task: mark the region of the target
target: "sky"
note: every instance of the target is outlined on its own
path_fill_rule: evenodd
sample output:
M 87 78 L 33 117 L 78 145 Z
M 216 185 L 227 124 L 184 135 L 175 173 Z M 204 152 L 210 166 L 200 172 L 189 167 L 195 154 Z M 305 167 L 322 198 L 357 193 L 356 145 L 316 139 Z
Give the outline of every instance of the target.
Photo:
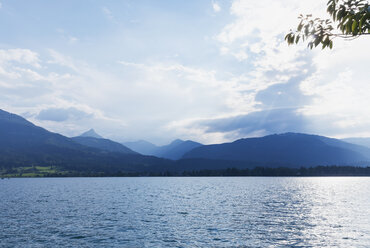
M 231 141 L 239 138 L 252 137 L 285 132 L 304 132 L 340 138 L 349 137 L 370 137 L 370 88 L 369 65 L 370 57 L 369 36 L 349 41 L 335 40 L 333 50 L 307 49 L 306 44 L 288 46 L 284 40 L 285 34 L 298 25 L 298 14 L 312 14 L 318 17 L 326 17 L 326 0 L 299 1 L 295 0 L 218 0 L 150 0 L 80 1 L 70 0 L 58 1 L 36 0 L 32 1 L 12 0 L 0 0 L 0 109 L 18 114 L 47 129 L 71 137 L 93 128 L 102 136 L 121 142 L 143 139 L 158 144 L 165 144 L 174 139 L 190 139 L 207 144 Z

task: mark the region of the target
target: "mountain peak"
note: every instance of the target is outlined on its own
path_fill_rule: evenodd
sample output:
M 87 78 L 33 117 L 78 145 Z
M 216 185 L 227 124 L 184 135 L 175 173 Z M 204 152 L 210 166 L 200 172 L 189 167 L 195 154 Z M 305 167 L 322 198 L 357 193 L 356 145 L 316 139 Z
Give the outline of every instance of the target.
M 18 115 L 11 113 L 8 112 L 1 109 L 0 110 L 0 120 L 12 123 L 15 123 L 23 125 L 33 126 L 33 124 L 32 123 L 28 121 L 24 118 Z
M 81 134 L 80 137 L 86 137 L 101 138 L 99 139 L 103 138 L 103 137 L 96 133 L 94 129 L 91 129 Z
M 180 139 L 176 139 L 172 141 L 169 145 L 178 145 L 184 142 L 184 141 Z

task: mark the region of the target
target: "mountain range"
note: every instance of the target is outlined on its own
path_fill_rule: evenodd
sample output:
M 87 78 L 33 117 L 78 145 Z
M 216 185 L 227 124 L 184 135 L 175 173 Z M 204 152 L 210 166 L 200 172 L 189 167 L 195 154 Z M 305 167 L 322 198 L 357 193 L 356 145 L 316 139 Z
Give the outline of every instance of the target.
M 289 167 L 342 164 L 360 164 L 366 161 L 370 161 L 370 149 L 365 147 L 322 136 L 296 133 L 286 133 L 282 134 L 269 135 L 264 137 L 254 138 L 240 139 L 230 143 L 211 145 L 207 145 L 195 148 L 184 155 L 183 159 L 204 159 L 240 161 L 263 163 L 268 163 L 271 165 L 284 165 Z
M 93 138 L 102 139 L 103 137 L 96 133 L 94 129 L 89 129 L 89 130 L 85 132 L 78 136 L 79 137 L 91 137 Z
M 342 141 L 363 146 L 370 148 L 370 138 L 366 137 L 356 137 L 352 138 L 346 138 L 342 139 Z
M 92 129 L 80 136 L 69 138 L 59 134 L 51 132 L 37 126 L 20 116 L 0 110 L 0 172 L 13 168 L 39 166 L 57 167 L 63 171 L 77 171 L 87 173 L 115 173 L 119 172 L 130 173 L 162 173 L 168 171 L 181 171 L 214 170 L 233 168 L 245 169 L 258 166 L 269 167 L 304 167 L 320 165 L 345 165 L 368 166 L 370 159 L 370 148 L 349 143 L 341 140 L 315 135 L 296 133 L 289 133 L 269 135 L 264 137 L 240 139 L 230 143 L 206 145 L 191 141 L 176 140 L 165 146 L 156 146 L 144 141 L 123 144 L 103 138 Z M 152 155 L 139 154 L 140 151 L 144 151 Z
M 144 155 L 152 155 L 157 157 L 170 159 L 175 160 L 181 159 L 184 154 L 197 147 L 203 146 L 200 143 L 189 140 L 185 141 L 177 139 L 167 145 L 161 146 L 157 146 L 149 142 L 141 140 L 136 142 L 127 142 L 123 144 L 133 150 Z
M 77 143 L 78 143 L 85 146 L 99 149 L 110 152 L 116 152 L 124 154 L 137 154 L 139 153 L 133 151 L 122 144 L 119 143 L 108 139 L 106 139 L 99 135 L 92 129 L 90 129 L 90 130 L 78 136 L 70 138 Z
M 122 145 L 114 143 L 112 141 L 90 137 L 70 138 L 46 130 L 33 124 L 22 117 L 0 110 L 0 168 L 5 168 L 35 166 L 55 166 L 60 167 L 66 170 L 81 171 L 99 171 L 103 172 L 122 171 L 141 171 L 162 170 L 171 164 L 166 160 L 150 156 L 145 156 L 135 153 Z M 125 152 L 118 152 L 115 150 L 121 150 Z

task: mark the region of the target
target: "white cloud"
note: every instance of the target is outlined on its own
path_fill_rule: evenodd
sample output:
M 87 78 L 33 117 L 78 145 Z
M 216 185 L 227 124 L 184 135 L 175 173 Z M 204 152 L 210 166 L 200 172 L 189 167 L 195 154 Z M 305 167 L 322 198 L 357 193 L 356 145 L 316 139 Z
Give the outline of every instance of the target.
M 277 1 L 261 0 L 257 1 L 241 0 L 235 0 L 232 4 L 230 11 L 231 14 L 236 17 L 234 21 L 226 26 L 218 36 L 218 38 L 221 42 L 230 43 L 249 36 L 262 38 L 262 42 L 268 42 L 270 38 L 274 38 L 283 32 L 287 32 L 291 28 L 295 27 L 297 20 L 297 16 L 301 13 L 310 13 L 316 16 L 323 16 L 323 13 L 326 8 L 325 2 L 319 0 L 317 1 L 299 1 L 291 0 Z
M 0 51 L 0 64 L 3 64 L 9 62 L 16 62 L 24 64 L 27 64 L 37 68 L 40 68 L 39 59 L 39 55 L 35 52 L 32 51 L 28 49 L 10 49 L 6 50 L 2 49 Z
M 139 70 L 136 74 L 144 78 L 137 78 L 138 83 L 141 87 L 149 89 L 152 88 L 152 93 L 156 92 L 161 95 L 163 94 L 179 94 L 177 99 L 194 106 L 185 112 L 180 112 L 179 117 L 189 111 L 197 116 L 208 115 L 208 116 L 221 115 L 225 112 L 229 113 L 233 112 L 244 111 L 248 109 L 252 109 L 254 103 L 249 100 L 241 91 L 244 87 L 238 83 L 244 78 L 231 78 L 227 81 L 218 79 L 216 71 L 209 71 L 202 69 L 189 67 L 179 64 L 173 64 L 167 65 L 159 63 L 150 65 L 130 63 L 131 62 L 120 61 L 119 63 L 125 66 L 137 68 Z M 202 114 L 196 114 L 200 111 Z M 186 109 L 188 107 L 182 106 Z
M 325 10 L 325 2 L 320 0 L 310 1 L 283 0 L 279 1 L 261 0 L 257 1 L 238 0 L 231 3 L 230 16 L 222 15 L 212 19 L 216 26 L 198 27 L 196 34 L 207 38 L 200 40 L 194 39 L 194 34 L 181 36 L 180 49 L 171 48 L 179 40 L 171 38 L 175 29 L 168 29 L 168 19 L 164 18 L 148 26 L 142 16 L 127 16 L 127 21 L 138 18 L 142 21 L 131 30 L 129 21 L 123 33 L 120 27 L 116 34 L 109 33 L 103 40 L 103 48 L 96 46 L 96 60 L 86 61 L 74 59 L 90 57 L 83 52 L 79 53 L 79 46 L 84 46 L 87 39 L 80 39 L 59 28 L 56 36 L 67 44 L 75 44 L 66 48 L 52 49 L 37 53 L 28 49 L 10 49 L 0 50 L 0 103 L 3 108 L 16 113 L 25 113 L 35 122 L 51 130 L 73 136 L 92 127 L 104 136 L 123 140 L 146 139 L 153 141 L 165 142 L 173 138 L 193 139 L 207 143 L 219 142 L 242 137 L 244 133 L 226 128 L 212 132 L 197 123 L 217 119 L 237 119 L 252 112 L 285 108 L 299 109 L 300 116 L 312 120 L 312 129 L 335 135 L 357 133 L 363 135 L 367 132 L 365 126 L 370 126 L 369 99 L 370 85 L 367 74 L 369 53 L 366 41 L 361 39 L 345 43 L 336 40 L 332 51 L 307 50 L 305 45 L 288 47 L 283 38 L 285 33 L 297 24 L 297 16 L 301 13 L 321 14 L 321 9 Z M 55 114 L 63 114 L 63 110 L 80 111 L 87 114 L 82 118 L 68 118 L 58 121 L 35 118 L 42 112 L 56 110 Z M 114 8 L 101 7 L 99 15 L 103 15 L 112 22 Z M 252 130 L 252 135 L 265 134 L 268 129 L 262 126 Z M 211 1 L 214 12 L 221 11 L 221 1 Z M 151 32 L 141 33 L 139 26 L 152 27 Z M 92 37 L 88 45 L 100 45 Z M 152 54 L 150 50 L 158 44 L 159 49 Z M 122 60 L 115 64 L 118 57 Z M 214 27 L 221 27 L 217 32 Z M 228 11 L 223 7 L 222 12 Z M 162 48 L 169 44 L 169 48 Z
M 220 6 L 217 2 L 213 2 L 212 5 L 212 7 L 215 13 L 216 11 L 216 13 L 220 11 L 221 11 L 221 7 Z
M 334 49 L 329 51 L 322 51 L 316 55 L 314 62 L 317 68 L 317 72 L 301 84 L 301 89 L 304 94 L 311 96 L 314 100 L 311 104 L 304 107 L 301 111 L 307 116 L 312 118 L 323 116 L 332 118 L 338 128 L 344 129 L 349 133 L 359 133 L 356 135 L 360 135 L 367 130 L 362 130 L 364 125 L 370 126 L 370 109 L 366 107 L 370 105 L 370 82 L 367 70 L 368 59 L 370 55 L 370 52 L 363 48 L 367 46 L 367 39 L 360 39 L 351 41 L 351 42 L 336 40 Z M 335 135 L 342 136 L 343 129 Z M 370 135 L 370 130 L 368 130 L 366 135 Z
M 77 42 L 78 40 L 78 38 L 71 36 L 69 37 L 68 38 L 68 42 L 69 44 L 73 44 Z
M 3 80 L 7 79 L 14 80 L 21 79 L 24 75 L 28 79 L 32 81 L 37 80 L 42 80 L 42 77 L 34 70 L 41 69 L 39 54 L 30 50 L 26 49 L 9 49 L 5 50 L 3 48 L 0 52 L 0 76 L 4 77 Z M 14 83 L 7 83 L 3 82 L 3 85 L 7 84 L 8 86 L 13 85 L 9 87 L 15 87 Z M 25 85 L 25 82 L 18 81 L 17 85 Z
M 309 55 L 304 46 L 288 47 L 283 38 L 285 33 L 297 20 L 298 11 L 309 5 L 294 1 L 275 1 L 273 2 L 265 0 L 257 1 L 248 1 L 236 0 L 231 5 L 230 12 L 235 18 L 231 23 L 227 24 L 215 38 L 220 42 L 220 54 L 226 56 L 233 56 L 237 61 L 244 62 L 248 62 L 250 66 L 244 75 L 246 87 L 255 90 L 251 97 L 273 85 L 286 83 L 300 75 L 307 73 L 311 63 L 312 56 Z M 310 8 L 304 10 L 315 10 L 311 6 L 317 6 L 317 4 L 310 4 Z
M 67 43 L 71 45 L 76 43 L 76 42 L 80 40 L 76 37 L 69 34 L 68 33 L 67 31 L 61 28 L 56 29 L 56 32 L 59 33 L 60 37 L 65 40 L 66 40 Z
M 59 132 L 71 136 L 91 127 L 102 130 L 102 135 L 120 140 L 145 139 L 166 142 L 170 139 L 178 137 L 187 138 L 193 133 L 182 133 L 171 127 L 170 123 L 191 118 L 208 118 L 220 116 L 227 116 L 254 109 L 253 97 L 242 92 L 245 88 L 241 83 L 244 77 L 233 77 L 226 80 L 219 79 L 216 71 L 188 66 L 178 63 L 133 63 L 120 61 L 121 69 L 115 73 L 109 73 L 83 62 L 62 54 L 54 50 L 48 50 L 50 54 L 41 60 L 36 53 L 29 53 L 37 55 L 38 68 L 16 66 L 17 61 L 9 62 L 9 68 L 16 77 L 0 81 L 0 90 L 7 96 L 11 96 L 12 100 L 0 98 L 0 103 L 7 102 L 16 113 L 28 113 L 32 121 L 52 131 Z M 49 113 L 50 108 L 56 114 L 67 115 L 65 110 L 74 109 L 88 114 L 83 119 L 73 118 L 59 118 L 54 115 L 53 119 L 62 121 L 53 121 L 46 118 L 35 118 L 41 113 Z M 212 135 L 219 136 L 219 134 L 206 134 L 207 139 L 213 140 Z
M 300 13 L 305 14 L 311 13 L 316 17 L 327 17 L 325 2 L 319 1 L 297 1 L 289 0 L 272 2 L 267 0 L 255 1 L 235 0 L 230 8 L 230 12 L 235 18 L 232 22 L 226 25 L 216 37 L 220 44 L 220 53 L 224 56 L 232 56 L 241 61 L 251 61 L 252 67 L 246 75 L 249 85 L 255 88 L 257 92 L 277 84 L 286 83 L 295 78 L 301 77 L 303 81 L 296 81 L 300 85 L 301 93 L 312 98 L 311 102 L 307 103 L 300 111 L 303 115 L 311 119 L 313 123 L 317 123 L 316 129 L 335 135 L 349 134 L 359 132 L 363 134 L 363 124 L 370 125 L 370 110 L 364 106 L 370 105 L 368 94 L 370 89 L 366 66 L 370 53 L 367 47 L 366 40 L 360 39 L 348 42 L 335 40 L 333 51 L 307 50 L 305 45 L 301 45 L 288 47 L 283 38 L 290 28 L 294 28 L 298 21 L 297 17 Z M 325 118 L 329 123 L 323 123 L 319 118 Z M 332 130 L 324 129 L 324 125 L 331 126 Z M 241 52 L 245 52 L 246 57 L 240 56 Z
M 291 0 L 279 1 L 273 1 L 263 0 L 257 1 L 237 0 L 232 3 L 230 12 L 235 18 L 231 23 L 226 25 L 216 37 L 217 40 L 222 43 L 223 49 L 227 48 L 230 54 L 239 60 L 248 59 L 247 51 L 253 53 L 256 58 L 255 65 L 261 69 L 265 70 L 274 69 L 283 70 L 295 67 L 295 60 L 301 51 L 306 48 L 304 46 L 292 47 L 288 47 L 283 38 L 285 33 L 295 26 L 297 21 L 297 17 L 299 13 L 320 13 L 325 4 L 319 1 L 315 2 L 295 1 Z M 243 57 L 243 52 L 247 54 Z
M 78 72 L 78 68 L 77 67 L 75 64 L 74 60 L 70 57 L 63 55 L 52 49 L 49 49 L 48 51 L 51 57 L 51 59 L 46 62 L 50 64 L 55 64 L 72 69 L 73 71 Z
M 110 20 L 113 20 L 114 17 L 110 9 L 106 7 L 102 7 L 102 11 L 105 16 Z
M 0 50 L 0 90 L 2 94 L 0 97 L 0 105 L 7 110 L 17 113 L 27 113 L 31 121 L 53 131 L 62 133 L 68 135 L 75 135 L 93 125 L 100 129 L 112 129 L 112 131 L 116 131 L 125 127 L 125 122 L 120 118 L 116 118 L 107 114 L 100 110 L 98 104 L 93 104 L 96 100 L 95 96 L 100 94 L 99 89 L 99 85 L 101 81 L 109 80 L 109 77 L 98 72 L 81 62 L 75 61 L 71 58 L 62 55 L 54 50 L 50 50 L 51 61 L 41 60 L 39 55 L 32 51 L 24 49 L 15 49 L 7 51 Z M 84 119 L 73 118 L 67 119 L 63 122 L 57 122 L 45 119 L 36 119 L 37 115 L 43 111 L 47 111 L 49 109 L 70 109 L 87 113 Z M 55 72 L 51 69 L 45 70 L 51 65 Z M 63 114 L 62 110 L 56 113 Z M 4 64 L 6 69 L 4 74 Z

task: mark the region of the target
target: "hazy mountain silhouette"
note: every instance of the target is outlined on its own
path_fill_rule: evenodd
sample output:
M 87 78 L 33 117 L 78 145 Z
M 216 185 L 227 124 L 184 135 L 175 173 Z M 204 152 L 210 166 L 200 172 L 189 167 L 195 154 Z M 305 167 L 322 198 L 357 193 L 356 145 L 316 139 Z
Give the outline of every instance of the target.
M 225 160 L 244 161 L 262 163 L 274 163 L 283 164 L 287 166 L 304 166 L 346 164 L 357 164 L 363 161 L 369 161 L 370 157 L 370 149 L 348 143 L 342 141 L 321 136 L 295 133 L 279 134 L 271 135 L 259 138 L 252 138 L 242 139 L 229 143 L 214 145 L 207 145 L 196 148 L 185 154 L 183 158 Z
M 81 134 L 79 137 L 88 137 L 99 138 L 103 138 L 103 137 L 96 133 L 94 129 L 91 129 Z
M 67 171 L 75 171 L 85 173 L 134 173 L 159 173 L 204 170 L 214 170 L 232 168 L 253 168 L 257 166 L 267 167 L 288 166 L 294 167 L 324 165 L 362 165 L 361 161 L 370 161 L 370 149 L 338 140 L 316 135 L 290 133 L 275 135 L 271 135 L 260 138 L 241 139 L 231 143 L 203 146 L 197 142 L 177 140 L 168 145 L 156 148 L 156 153 L 160 156 L 176 159 L 187 151 L 181 160 L 175 161 L 149 156 L 136 154 L 124 146 L 110 140 L 91 137 L 82 137 L 68 138 L 62 135 L 50 132 L 33 124 L 22 117 L 0 110 L 0 169 L 7 169 L 15 167 L 44 166 L 55 166 Z
M 124 154 L 116 152 L 109 152 L 105 150 L 90 147 L 79 144 L 72 139 L 46 130 L 33 124 L 22 117 L 0 110 L 0 167 L 7 168 L 22 166 L 42 165 L 43 166 L 56 166 L 64 168 L 68 170 L 87 171 L 101 171 L 105 172 L 120 171 L 140 171 L 163 170 L 166 166 L 170 165 L 169 161 L 154 157 L 144 156 L 137 154 Z M 113 143 L 108 142 L 110 146 Z
M 370 138 L 366 137 L 356 137 L 352 138 L 345 138 L 340 140 L 353 144 L 364 146 L 370 148 Z
M 134 151 L 144 155 L 154 155 L 156 150 L 159 148 L 155 145 L 147 141 L 143 140 L 138 140 L 140 141 L 127 142 L 121 143 L 125 146 L 129 148 Z
M 6 112 L 7 111 L 0 110 L 0 146 L 3 152 L 5 152 L 17 149 L 17 150 L 30 149 L 34 150 L 40 147 L 49 146 L 60 147 L 72 149 L 80 149 L 84 147 L 74 142 L 68 138 L 63 136 L 59 134 L 53 133 L 46 130 L 33 124 L 25 119 L 17 115 Z
M 193 149 L 202 145 L 202 144 L 189 140 L 185 141 L 177 139 L 167 145 L 161 146 L 157 146 L 149 142 L 143 140 L 135 142 L 130 142 L 122 143 L 126 146 L 135 151 L 145 155 L 152 155 L 158 157 L 176 160 L 180 159 L 185 153 Z
M 125 154 L 137 154 L 137 152 L 135 152 L 123 145 L 117 142 L 108 139 L 91 137 L 77 136 L 70 139 L 82 145 L 99 149 L 112 152 L 117 152 Z
M 202 144 L 189 140 L 185 141 L 177 139 L 172 142 L 168 145 L 160 147 L 159 148 L 154 155 L 158 157 L 160 157 L 175 160 L 181 159 L 184 154 L 193 149 L 197 147 L 202 146 Z

